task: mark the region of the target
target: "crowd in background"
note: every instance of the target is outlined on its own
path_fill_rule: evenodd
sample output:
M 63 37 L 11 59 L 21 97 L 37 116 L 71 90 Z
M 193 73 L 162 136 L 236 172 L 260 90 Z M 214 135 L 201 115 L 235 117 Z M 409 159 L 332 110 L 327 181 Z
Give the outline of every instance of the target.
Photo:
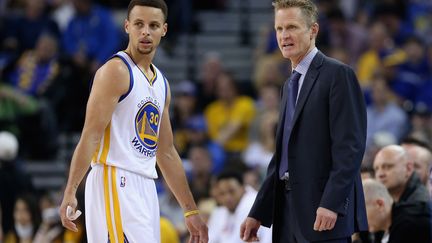
M 59 192 L 37 192 L 21 167 L 26 160 L 53 159 L 57 156 L 59 134 L 78 133 L 82 127 L 86 102 L 94 73 L 112 54 L 126 47 L 127 37 L 111 11 L 126 8 L 129 1 L 99 0 L 15 0 L 0 2 L 0 130 L 11 133 L 0 133 L 0 195 L 1 215 L 0 242 L 85 242 L 84 217 L 80 218 L 78 234 L 66 231 L 61 227 L 56 209 L 60 203 Z M 375 0 L 358 1 L 318 0 L 320 29 L 317 44 L 319 50 L 349 65 L 355 70 L 365 96 L 368 118 L 367 147 L 362 166 L 363 176 L 377 179 L 367 181 L 366 202 L 372 205 L 381 187 L 377 181 L 385 186 L 390 196 L 383 200 L 390 205 L 399 205 L 403 194 L 416 210 L 424 204 L 430 205 L 430 195 L 426 188 L 431 189 L 432 145 L 432 2 L 428 0 Z M 183 80 L 171 83 L 173 98 L 171 113 L 175 144 L 183 162 L 195 200 L 199 203 L 202 215 L 208 219 L 211 242 L 222 242 L 233 234 L 238 235 L 239 222 L 246 216 L 262 180 L 275 148 L 274 137 L 279 114 L 280 89 L 291 70 L 290 63 L 281 57 L 272 24 L 264 23 L 255 30 L 261 37 L 253 52 L 254 67 L 249 80 L 236 80 L 231 67 L 225 65 L 219 53 L 211 52 L 202 57 L 199 79 Z M 199 25 L 193 17 L 195 11 L 207 9 L 223 12 L 229 0 L 209 1 L 167 1 L 169 8 L 169 35 L 159 52 L 170 52 L 178 33 L 193 33 L 199 31 Z M 158 179 L 158 189 L 160 197 L 162 236 L 163 242 L 182 242 L 187 236 L 182 210 L 162 180 Z M 357 242 L 372 242 L 383 237 L 383 233 L 356 236 Z M 411 187 L 417 190 L 415 200 L 403 193 Z M 389 232 L 385 224 L 377 223 L 376 232 Z M 269 232 L 263 231 L 262 242 L 271 242 Z M 394 171 L 382 165 L 382 161 L 394 162 Z M 431 220 L 430 212 L 420 210 L 420 214 Z M 19 153 L 7 153 L 8 145 L 13 150 L 19 147 Z

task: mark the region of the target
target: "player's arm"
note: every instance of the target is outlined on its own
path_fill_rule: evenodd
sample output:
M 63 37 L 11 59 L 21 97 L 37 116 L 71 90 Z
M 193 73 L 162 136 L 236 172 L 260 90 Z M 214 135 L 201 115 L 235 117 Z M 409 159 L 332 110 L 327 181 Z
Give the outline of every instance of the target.
M 91 159 L 111 119 L 112 114 L 121 96 L 126 93 L 129 88 L 129 72 L 125 64 L 119 59 L 116 58 L 109 61 L 96 72 L 92 88 L 88 102 L 84 126 L 81 137 L 72 157 L 67 185 L 65 189 L 63 201 L 60 210 L 60 214 L 62 218 L 63 225 L 70 230 L 77 231 L 76 225 L 70 220 L 66 219 L 66 207 L 71 206 L 74 210 L 77 205 L 75 194 L 80 183 L 88 170 Z
M 161 170 L 165 180 L 179 202 L 184 211 L 196 210 L 197 208 L 189 188 L 182 164 L 182 163 L 177 151 L 174 146 L 173 139 L 173 135 L 169 115 L 169 105 L 171 97 L 169 87 L 168 89 L 166 103 L 163 112 L 159 136 L 157 156 L 157 161 L 158 165 Z
M 167 82 L 167 98 L 163 113 L 159 136 L 157 156 L 157 163 L 169 187 L 175 196 L 180 205 L 186 213 L 197 209 L 197 207 L 190 191 L 184 171 L 181 160 L 176 149 L 175 149 L 173 141 L 173 135 L 169 115 L 169 105 L 171 98 L 171 93 Z M 186 223 L 191 234 L 191 239 L 199 240 L 195 242 L 208 242 L 207 228 L 199 216 L 196 214 L 186 217 Z

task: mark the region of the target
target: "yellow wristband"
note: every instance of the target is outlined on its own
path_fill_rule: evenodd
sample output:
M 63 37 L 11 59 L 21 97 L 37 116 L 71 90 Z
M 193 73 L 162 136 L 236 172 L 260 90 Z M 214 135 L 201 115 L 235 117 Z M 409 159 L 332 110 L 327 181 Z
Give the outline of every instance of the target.
M 192 211 L 188 211 L 184 213 L 184 217 L 188 217 L 194 215 L 199 214 L 199 210 L 190 210 Z

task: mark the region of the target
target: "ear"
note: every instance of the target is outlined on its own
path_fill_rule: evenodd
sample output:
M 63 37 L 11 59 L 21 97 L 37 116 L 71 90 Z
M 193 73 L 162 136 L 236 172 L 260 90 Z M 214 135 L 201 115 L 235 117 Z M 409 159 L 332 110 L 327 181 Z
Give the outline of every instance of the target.
M 168 28 L 168 24 L 166 23 L 164 23 L 163 28 L 163 32 L 162 36 L 164 37 L 166 35 Z
M 129 21 L 126 19 L 125 18 L 124 24 L 124 28 L 126 33 L 129 34 Z
M 408 160 L 406 164 L 407 171 L 410 175 L 414 169 L 414 161 L 412 160 Z
M 385 207 L 385 203 L 383 199 L 381 198 L 379 198 L 375 200 L 376 205 L 381 209 L 383 209 Z
M 318 22 L 317 24 L 316 22 L 312 24 L 311 28 L 311 32 L 310 39 L 313 40 L 311 39 L 316 39 L 317 35 L 318 35 L 319 27 Z

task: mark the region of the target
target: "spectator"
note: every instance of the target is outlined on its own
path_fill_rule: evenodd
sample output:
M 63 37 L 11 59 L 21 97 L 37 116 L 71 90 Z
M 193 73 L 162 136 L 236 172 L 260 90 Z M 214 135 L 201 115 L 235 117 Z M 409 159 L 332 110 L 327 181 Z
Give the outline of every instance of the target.
M 372 100 L 372 104 L 367 107 L 367 140 L 366 144 L 367 148 L 371 145 L 374 135 L 379 132 L 386 132 L 390 134 L 398 141 L 404 136 L 407 130 L 408 123 L 408 119 L 406 114 L 402 108 L 392 101 L 392 93 L 384 76 L 377 75 L 373 79 L 371 87 Z
M 262 123 L 270 117 L 279 115 L 280 97 L 281 87 L 275 84 L 266 84 L 258 88 L 258 92 L 259 96 L 256 104 L 257 114 L 252 122 L 250 130 L 250 139 L 253 141 L 259 140 L 261 133 L 260 128 Z
M 199 106 L 199 110 L 204 110 L 207 105 L 212 102 L 216 99 L 216 93 L 215 93 L 217 81 L 216 80 L 221 73 L 223 73 L 223 67 L 221 59 L 220 54 L 216 52 L 209 52 L 204 55 L 203 60 L 199 63 L 203 63 L 200 67 L 199 73 L 198 94 Z
M 395 203 L 383 184 L 372 179 L 367 179 L 363 181 L 367 214 L 369 225 L 369 230 L 373 233 L 380 231 L 385 231 L 382 241 L 376 238 L 374 242 L 400 243 L 413 242 L 431 242 L 432 238 L 430 229 L 431 225 L 431 213 L 428 205 L 415 203 Z
M 370 25 L 368 32 L 369 32 L 368 39 L 366 42 L 369 46 L 367 51 L 362 54 L 357 61 L 357 71 L 359 80 L 362 87 L 364 88 L 369 86 L 371 82 L 373 77 L 376 73 L 380 71 L 386 66 L 393 65 L 401 62 L 401 57 L 403 58 L 403 52 L 396 47 L 388 32 L 388 30 L 382 22 L 376 21 Z
M 55 36 L 59 36 L 59 30 L 56 24 L 49 16 L 45 14 L 46 6 L 45 0 L 26 0 L 25 3 L 24 16 L 19 16 L 14 20 L 11 21 L 8 26 L 8 32 L 10 32 L 7 39 L 8 44 L 12 49 L 16 49 L 19 54 L 26 50 L 30 49 L 34 49 L 37 41 L 42 34 L 50 34 Z
M 41 197 L 39 202 L 39 206 L 41 211 L 42 220 L 40 225 L 35 236 L 33 243 L 81 243 L 84 238 L 83 230 L 84 228 L 83 221 L 83 217 L 80 218 L 77 223 L 78 224 L 79 232 L 74 232 L 66 229 L 62 227 L 59 212 L 58 204 L 51 195 L 46 194 Z
M 188 157 L 191 167 L 190 175 L 188 175 L 188 179 L 192 194 L 193 194 L 195 201 L 198 201 L 205 198 L 208 198 L 210 193 L 209 191 L 212 172 L 213 163 L 209 152 L 205 146 L 200 145 L 196 145 L 191 147 Z
M 431 113 L 432 111 L 432 74 L 430 79 L 425 81 L 417 90 L 416 94 L 414 107 L 417 109 L 422 110 L 423 113 Z M 432 58 L 431 61 L 431 65 L 430 69 L 432 70 Z
M 430 1 L 426 0 L 422 0 L 420 1 L 410 1 L 409 7 L 408 5 L 409 19 L 413 26 L 416 34 L 420 36 L 428 43 L 432 43 L 432 26 L 429 24 L 432 20 L 432 15 L 430 14 L 432 10 L 432 5 Z
M 426 187 L 421 182 L 418 175 L 414 171 L 413 166 L 413 162 L 409 160 L 408 155 L 404 148 L 398 145 L 389 145 L 380 150 L 377 154 L 374 161 L 375 178 L 385 185 L 393 199 L 396 203 L 409 202 L 407 203 L 417 202 L 428 203 L 429 199 L 428 193 Z
M 53 19 L 57 24 L 62 34 L 64 32 L 67 27 L 68 24 L 75 14 L 75 10 L 71 1 L 69 0 L 58 0 L 54 1 L 50 1 L 51 6 L 52 10 L 52 17 Z
M 221 207 L 212 213 L 209 220 L 209 243 L 232 243 L 243 242 L 239 235 L 241 223 L 248 213 L 252 205 L 257 193 L 257 191 L 243 184 L 243 180 L 240 173 L 225 171 L 218 176 L 216 180 L 216 184 L 221 203 Z M 258 232 L 259 242 L 267 243 L 271 242 L 271 230 L 267 228 L 261 227 Z
M 362 162 L 361 171 L 361 175 L 362 181 L 369 178 L 370 179 L 372 179 L 374 176 L 374 172 L 372 167 L 370 166 L 368 166 L 363 163 Z
M 408 154 L 410 160 L 413 161 L 414 165 L 414 169 L 419 176 L 422 183 L 426 186 L 428 185 L 429 178 L 431 169 L 432 169 L 432 154 L 429 148 L 414 142 L 404 141 L 401 145 L 406 151 Z
M 2 131 L 0 134 L 0 203 L 2 210 L 0 221 L 3 225 L 3 229 L 6 234 L 13 229 L 13 208 L 18 195 L 28 193 L 34 192 L 32 184 L 28 175 L 23 172 L 18 163 L 17 154 L 18 156 L 19 145 L 18 141 L 14 135 L 10 132 Z
M 349 57 L 349 61 L 347 64 L 354 66 L 361 53 L 366 50 L 367 36 L 367 31 L 360 25 L 354 22 L 349 22 L 345 17 L 343 13 L 340 9 L 333 7 L 327 14 L 327 20 L 329 24 L 329 30 L 328 35 L 330 47 L 334 48 L 335 47 L 343 49 L 350 53 Z
M 243 157 L 245 162 L 248 167 L 256 169 L 261 175 L 265 175 L 266 169 L 272 157 L 276 147 L 274 138 L 276 134 L 276 128 L 279 116 L 278 115 L 278 111 L 269 111 L 261 114 L 265 114 L 265 117 L 261 122 L 258 130 L 259 134 L 258 138 L 252 141 L 244 152 Z
M 272 23 L 270 24 L 271 23 L 267 24 L 263 24 L 260 29 L 258 35 L 258 41 L 255 46 L 253 56 L 254 56 L 254 60 L 258 60 L 267 57 L 276 57 L 279 59 L 283 59 L 282 57 L 278 51 L 278 46 L 275 33 L 274 27 Z M 256 67 L 259 68 L 259 66 Z
M 403 61 L 394 67 L 394 78 L 392 78 L 391 87 L 399 97 L 403 100 L 408 100 L 413 103 L 414 103 L 416 99 L 416 95 L 419 91 L 426 83 L 430 77 L 431 73 L 427 57 L 426 55 L 427 51 L 425 46 L 422 40 L 414 36 L 411 36 L 404 42 L 403 49 L 405 57 Z
M 432 147 L 432 110 L 430 110 L 423 106 L 418 105 L 414 109 L 411 115 L 411 129 L 408 135 L 410 137 L 412 137 L 423 142 L 429 146 L 427 147 Z
M 108 58 L 120 48 L 121 41 L 123 36 L 117 27 L 109 10 L 95 4 L 90 0 L 72 0 L 75 14 L 68 24 L 68 25 L 62 36 L 62 46 L 65 53 L 66 64 L 71 67 L 71 71 L 75 77 L 66 84 L 68 88 L 68 95 L 73 94 L 73 97 L 68 97 L 68 102 L 63 104 L 70 113 L 65 115 L 70 119 L 63 119 L 68 123 L 65 128 L 69 131 L 81 131 L 83 124 L 87 101 L 91 84 L 90 83 L 95 72 L 99 66 L 109 59 Z
M 410 22 L 405 19 L 406 15 L 407 5 L 408 4 L 406 1 L 398 0 L 396 1 L 391 1 L 379 3 L 375 9 L 373 16 L 374 18 L 383 23 L 384 23 L 390 34 L 392 38 L 397 45 L 402 45 L 406 37 L 413 35 L 413 27 Z
M 9 82 L 20 91 L 28 95 L 35 97 L 43 96 L 54 80 L 60 71 L 58 60 L 58 45 L 56 37 L 48 34 L 42 34 L 37 40 L 35 48 L 27 51 L 22 54 L 17 64 L 9 76 Z
M 173 93 L 174 99 L 173 106 L 173 114 L 171 120 L 173 128 L 173 132 L 176 149 L 177 149 L 181 158 L 185 158 L 187 154 L 188 146 L 189 140 L 188 142 L 186 127 L 188 122 L 196 117 L 201 116 L 197 112 L 197 101 L 196 96 L 197 94 L 195 84 L 188 80 L 184 80 L 173 86 Z
M 328 56 L 329 56 L 343 63 L 350 65 L 350 57 L 351 58 L 346 49 L 345 49 L 338 47 L 333 47 L 328 50 Z M 351 64 L 351 65 L 355 66 L 352 63 Z M 355 59 L 358 60 L 358 59 L 359 58 Z
M 180 243 L 180 240 L 177 232 L 175 228 L 171 222 L 165 217 L 161 217 L 160 219 L 161 237 L 161 243 Z
M 187 142 L 188 142 L 187 147 L 188 155 L 191 149 L 191 148 L 197 146 L 201 146 L 206 148 L 211 158 L 212 164 L 212 168 L 211 170 L 212 174 L 218 174 L 223 168 L 225 164 L 226 156 L 225 152 L 222 146 L 209 139 L 207 131 L 206 119 L 202 115 L 198 115 L 188 120 L 186 124 L 185 134 Z
M 14 228 L 9 231 L 5 236 L 4 243 L 33 243 L 34 236 L 39 225 L 40 220 L 40 216 L 36 200 L 33 196 L 29 194 L 29 195 L 18 196 L 13 210 Z
M 271 86 L 282 86 L 286 79 L 287 74 L 289 73 L 288 69 L 290 68 L 291 64 L 285 59 L 281 57 L 280 52 L 278 52 L 271 55 L 264 55 L 258 59 L 254 59 L 258 61 L 256 61 L 254 69 L 253 80 L 255 88 L 260 91 L 262 87 Z
M 232 76 L 228 73 L 224 73 L 219 75 L 216 81 L 216 90 L 218 99 L 208 105 L 204 112 L 207 122 L 210 139 L 223 146 L 226 151 L 232 156 L 239 156 L 242 151 L 247 147 L 248 143 L 250 125 L 255 115 L 255 108 L 253 100 L 249 97 L 239 95 L 235 82 Z
M 18 92 L 11 86 L 0 83 L 0 126 L 2 130 L 7 130 L 19 135 L 20 133 L 19 121 L 22 116 L 30 116 L 36 113 L 38 109 L 38 105 L 35 99 L 32 98 Z
M 74 63 L 80 67 L 89 66 L 91 73 L 94 73 L 97 69 L 103 63 L 119 48 L 121 38 L 118 36 L 122 36 L 119 32 L 110 12 L 104 8 L 92 3 L 92 0 L 73 0 L 76 14 L 69 23 L 67 28 L 63 34 L 63 45 L 64 49 L 69 56 L 72 57 Z
M 9 75 L 9 81 L 14 89 L 13 93 L 20 93 L 24 95 L 26 100 L 34 101 L 36 109 L 29 114 L 18 115 L 17 119 L 17 124 L 19 127 L 23 151 L 29 158 L 37 159 L 44 158 L 52 158 L 56 153 L 58 144 L 57 141 L 58 132 L 57 127 L 57 119 L 50 101 L 50 92 L 54 94 L 53 87 L 58 79 L 60 71 L 60 64 L 58 60 L 57 43 L 56 37 L 48 34 L 42 34 L 37 41 L 35 49 L 25 51 L 21 56 L 18 62 Z M 34 125 L 30 128 L 27 126 L 30 122 Z M 54 92 L 61 92 L 59 88 Z
M 373 161 L 375 157 L 379 150 L 380 150 L 384 147 L 390 145 L 397 144 L 395 137 L 387 132 L 379 132 L 375 134 L 374 134 L 371 145 L 365 152 L 364 156 L 363 157 L 362 165 L 372 168 L 372 172 L 373 170 Z

